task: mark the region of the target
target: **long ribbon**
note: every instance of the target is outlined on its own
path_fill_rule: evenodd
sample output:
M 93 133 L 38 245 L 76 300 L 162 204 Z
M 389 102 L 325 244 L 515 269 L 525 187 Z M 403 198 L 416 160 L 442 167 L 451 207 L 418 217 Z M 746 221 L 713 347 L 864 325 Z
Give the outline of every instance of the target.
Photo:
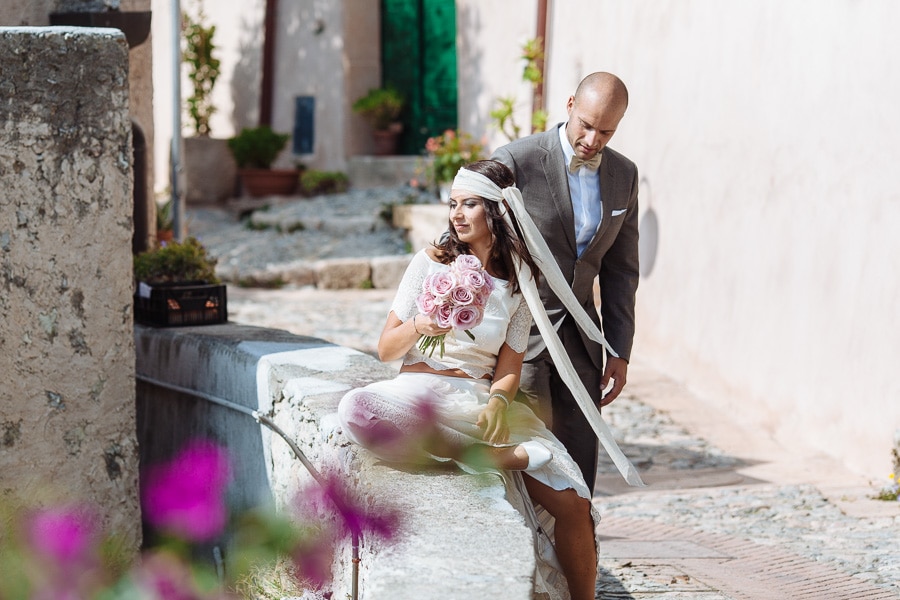
M 612 356 L 619 357 L 581 306 L 567 283 L 542 235 L 526 210 L 520 190 L 513 186 L 502 189 L 480 173 L 460 169 L 452 187 L 469 191 L 487 199 L 498 202 L 505 200 L 519 224 L 524 240 L 546 281 L 584 332 L 593 340 L 602 344 Z M 572 392 L 576 402 L 606 451 L 627 483 L 633 486 L 645 486 L 636 469 L 620 449 L 608 427 L 577 374 L 545 310 L 530 269 L 525 263 L 517 258 L 516 265 L 518 279 L 523 295 L 550 354 L 563 380 Z M 512 225 L 512 218 L 501 204 L 501 211 L 506 221 Z

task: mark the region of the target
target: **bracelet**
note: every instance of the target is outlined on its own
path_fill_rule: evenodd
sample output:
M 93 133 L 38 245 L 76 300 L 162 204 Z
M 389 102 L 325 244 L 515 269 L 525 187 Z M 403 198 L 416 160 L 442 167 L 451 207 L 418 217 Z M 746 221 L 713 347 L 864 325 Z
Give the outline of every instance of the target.
M 500 398 L 505 404 L 505 408 L 507 408 L 511 405 L 509 400 L 505 395 L 498 392 L 493 392 L 495 393 L 491 393 L 488 399 L 489 403 L 491 399 L 495 397 Z
M 415 315 L 413 318 L 413 323 L 414 329 L 417 335 L 422 335 L 418 330 L 417 328 L 416 321 L 418 315 Z

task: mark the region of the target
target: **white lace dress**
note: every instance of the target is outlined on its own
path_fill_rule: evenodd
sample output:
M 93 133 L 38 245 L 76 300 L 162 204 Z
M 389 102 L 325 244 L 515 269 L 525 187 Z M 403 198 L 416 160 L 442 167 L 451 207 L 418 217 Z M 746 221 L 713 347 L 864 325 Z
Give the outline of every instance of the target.
M 436 370 L 459 369 L 473 378 L 417 373 L 401 373 L 395 379 L 379 382 L 348 392 L 340 402 L 338 413 L 344 433 L 351 441 L 367 448 L 384 460 L 404 462 L 412 456 L 421 456 L 426 439 L 437 431 L 446 439 L 465 445 L 484 443 L 481 429 L 474 424 L 489 398 L 490 381 L 482 376 L 492 375 L 498 352 L 504 342 L 519 353 L 525 350 L 532 317 L 521 294 L 511 294 L 505 281 L 495 278 L 495 288 L 486 304 L 483 322 L 470 330 L 475 337 L 474 342 L 463 332 L 451 331 L 446 337 L 444 355 L 424 356 L 414 344 L 403 360 L 404 364 L 424 362 Z M 520 472 L 491 469 L 481 465 L 456 461 L 460 468 L 471 473 L 494 472 L 502 478 L 507 488 L 507 500 L 519 510 L 534 533 L 536 554 L 535 597 L 556 600 L 568 600 L 569 594 L 565 579 L 560 570 L 553 545 L 554 518 L 530 501 Z M 583 498 L 590 499 L 591 495 L 578 467 L 558 440 L 526 404 L 514 401 L 507 411 L 511 445 L 533 440 L 545 445 L 553 455 L 551 462 L 527 475 L 556 490 L 572 488 Z M 423 250 L 415 256 L 405 274 L 392 307 L 396 316 L 404 322 L 418 313 L 415 302 L 426 275 L 449 267 L 431 260 Z M 596 510 L 592 508 L 595 530 L 600 518 Z M 429 454 L 434 459 L 444 461 L 449 459 Z

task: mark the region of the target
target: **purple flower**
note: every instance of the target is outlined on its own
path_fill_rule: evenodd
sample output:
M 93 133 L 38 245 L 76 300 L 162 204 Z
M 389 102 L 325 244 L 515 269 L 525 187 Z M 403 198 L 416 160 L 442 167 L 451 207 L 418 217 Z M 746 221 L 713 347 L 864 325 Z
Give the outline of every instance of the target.
M 295 500 L 295 505 L 301 514 L 330 513 L 337 517 L 338 534 L 353 534 L 360 535 L 365 533 L 388 539 L 395 533 L 398 523 L 398 517 L 395 513 L 385 510 L 378 511 L 370 510 L 352 498 L 346 487 L 344 480 L 336 476 L 325 477 L 324 485 L 314 483 L 299 494 Z
M 153 467 L 147 473 L 143 486 L 143 508 L 147 521 L 154 526 L 191 541 L 206 541 L 212 539 L 224 529 L 227 513 L 224 501 L 224 492 L 230 477 L 230 471 L 227 454 L 223 449 L 207 441 L 195 441 L 190 443 L 170 462 Z
M 83 507 L 70 506 L 43 509 L 38 511 L 28 519 L 26 527 L 28 543 L 38 555 L 60 566 L 83 566 L 91 562 L 95 557 L 94 553 L 99 537 L 98 519 L 95 513 Z

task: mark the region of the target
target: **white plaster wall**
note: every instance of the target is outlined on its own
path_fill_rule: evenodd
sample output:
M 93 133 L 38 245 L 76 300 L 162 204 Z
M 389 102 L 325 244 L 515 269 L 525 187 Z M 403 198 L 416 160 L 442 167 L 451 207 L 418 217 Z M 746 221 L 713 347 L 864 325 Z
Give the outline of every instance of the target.
M 513 96 L 517 99 L 515 119 L 525 133 L 530 132 L 532 93 L 531 86 L 522 81 L 522 71 L 525 63 L 520 57 L 523 44 L 536 36 L 537 1 L 523 0 L 515 2 L 515 10 L 511 10 L 508 0 L 457 0 L 458 102 L 459 128 L 472 134 L 477 138 L 485 137 L 488 153 L 509 141 L 494 125 L 489 113 L 497 107 L 497 98 Z
M 856 470 L 882 479 L 889 471 L 892 433 L 900 424 L 900 383 L 893 373 L 900 361 L 897 320 L 900 295 L 900 193 L 891 174 L 900 157 L 896 144 L 900 131 L 900 44 L 892 26 L 900 17 L 900 7 L 893 2 L 811 1 L 717 2 L 711 0 L 583 3 L 554 1 L 549 98 L 561 98 L 585 72 L 605 69 L 623 76 L 631 91 L 631 105 L 612 145 L 635 160 L 641 169 L 644 248 L 652 246 L 647 211 L 655 213 L 659 226 L 656 260 L 638 292 L 638 337 L 634 355 L 662 367 L 713 402 L 786 441 L 805 442 L 842 459 Z
M 289 145 L 276 162 L 276 167 L 291 166 L 299 160 L 311 168 L 345 170 L 347 155 L 365 153 L 370 135 L 361 119 L 350 111 L 351 103 L 370 88 L 380 85 L 379 0 L 357 0 L 347 3 L 316 0 L 279 1 L 276 37 L 272 126 L 278 132 L 293 133 L 295 96 L 315 96 L 315 154 L 294 156 Z M 211 119 L 212 137 L 229 138 L 244 128 L 258 125 L 262 68 L 263 24 L 266 1 L 204 0 L 207 23 L 216 24 L 215 42 L 221 66 L 213 97 L 217 112 Z M 155 151 L 157 192 L 162 192 L 168 187 L 173 118 L 171 6 L 170 0 L 153 0 L 153 26 L 155 115 L 158 141 Z M 193 92 L 183 68 L 181 97 L 186 98 Z M 193 128 L 184 113 L 182 119 L 183 136 L 193 135 Z M 196 15 L 196 3 L 192 0 L 181 0 L 182 8 Z

